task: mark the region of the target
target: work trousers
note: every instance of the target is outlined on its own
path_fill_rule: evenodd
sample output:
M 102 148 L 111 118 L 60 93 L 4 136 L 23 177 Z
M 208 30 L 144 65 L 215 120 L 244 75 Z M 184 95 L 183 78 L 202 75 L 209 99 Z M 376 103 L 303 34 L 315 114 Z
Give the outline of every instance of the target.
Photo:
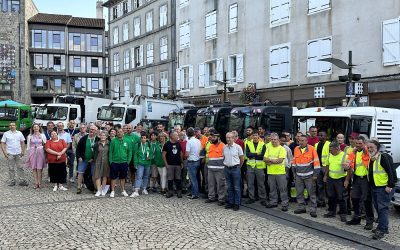
M 301 209 L 305 209 L 306 204 L 305 201 L 304 192 L 304 188 L 306 188 L 309 196 L 310 197 L 311 207 L 311 212 L 316 212 L 317 207 L 316 188 L 316 184 L 314 180 L 312 175 L 305 177 L 296 176 L 295 181 L 295 185 L 297 194 L 296 199 L 297 199 L 298 207 Z
M 218 200 L 222 202 L 225 202 L 225 195 L 226 191 L 225 186 L 225 181 L 224 168 L 208 168 L 208 197 L 211 201 L 216 199 L 216 195 L 215 190 L 217 191 L 218 196 Z
M 367 176 L 361 177 L 354 175 L 353 182 L 352 190 L 351 193 L 351 197 L 353 205 L 354 213 L 354 218 L 356 219 L 360 219 L 361 211 L 363 207 L 364 207 L 366 215 L 367 224 L 371 224 L 373 221 L 373 217 L 374 217 L 372 204 L 371 189 L 367 179 Z
M 247 169 L 247 180 L 248 184 L 249 198 L 253 200 L 255 199 L 255 178 L 257 183 L 258 191 L 258 197 L 262 200 L 266 200 L 266 192 L 264 183 L 265 179 L 264 169 L 259 169 L 248 166 Z
M 347 213 L 347 206 L 346 201 L 348 193 L 346 188 L 344 186 L 344 182 L 346 177 L 343 177 L 338 179 L 334 179 L 330 177 L 328 177 L 327 184 L 328 206 L 328 211 L 333 212 L 331 213 L 336 214 L 337 204 L 339 204 L 339 214 L 344 215 L 348 214 Z
M 271 205 L 277 205 L 278 203 L 278 188 L 279 190 L 280 196 L 283 208 L 288 206 L 287 184 L 287 179 L 286 174 L 279 174 L 277 175 L 273 174 L 269 174 L 268 177 L 268 181 L 270 192 L 269 196 Z
M 326 202 L 326 185 L 324 181 L 325 170 L 322 167 L 321 171 L 319 171 L 317 178 L 317 203 L 325 204 Z

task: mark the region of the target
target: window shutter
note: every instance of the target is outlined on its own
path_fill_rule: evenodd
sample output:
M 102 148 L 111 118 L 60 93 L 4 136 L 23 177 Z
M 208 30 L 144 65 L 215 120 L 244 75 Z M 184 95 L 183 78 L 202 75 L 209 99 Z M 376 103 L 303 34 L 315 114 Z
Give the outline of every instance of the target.
M 394 19 L 383 21 L 382 28 L 383 55 L 383 65 L 386 66 L 398 64 L 400 63 L 400 29 L 399 18 L 395 18 L 397 19 Z
M 229 14 L 229 32 L 235 32 L 237 30 L 237 26 L 238 10 L 238 5 L 236 4 L 232 4 L 234 5 L 230 5 Z
M 211 32 L 212 36 L 216 36 L 217 32 L 217 15 L 215 11 L 211 16 L 211 21 L 212 25 L 211 28 L 212 26 Z
M 144 66 L 143 53 L 143 45 L 140 45 L 139 50 L 139 60 L 140 66 Z
M 134 48 L 131 48 L 130 58 L 131 56 L 130 62 L 131 68 L 135 68 L 136 67 L 135 62 L 135 53 Z
M 280 68 L 280 77 L 283 79 L 290 79 L 290 50 L 288 46 L 285 46 L 280 49 L 280 63 L 281 61 Z
M 210 85 L 210 67 L 208 63 L 204 63 L 204 85 L 205 87 L 209 87 Z
M 319 5 L 318 2 L 321 0 L 309 0 L 308 3 L 309 4 L 308 8 L 308 12 L 311 13 L 318 9 Z
M 332 53 L 332 38 L 329 37 L 329 38 L 322 39 L 320 42 L 320 59 L 327 58 L 331 57 Z M 320 72 L 322 73 L 326 73 L 331 71 L 332 67 L 332 64 L 328 62 L 318 61 L 319 63 Z
M 330 0 L 320 0 L 320 6 L 318 6 L 322 9 L 325 9 L 330 7 Z
M 312 41 L 308 43 L 308 73 L 309 75 L 316 74 L 319 72 L 319 61 L 317 61 L 319 52 L 320 50 L 320 43 L 317 41 Z
M 189 89 L 190 89 L 194 88 L 193 79 L 193 66 L 189 66 Z
M 244 59 L 243 54 L 238 54 L 240 55 L 236 55 L 236 82 L 244 82 Z
M 178 92 L 181 88 L 181 69 L 179 68 L 177 69 L 176 70 L 176 89 Z
M 224 76 L 223 72 L 224 74 L 223 63 L 223 59 L 218 59 L 216 62 L 216 80 L 223 81 Z
M 210 27 L 211 23 L 211 19 L 209 15 L 207 16 L 206 17 L 206 38 L 208 38 L 211 34 Z
M 152 97 L 154 93 L 154 76 L 152 73 L 151 75 L 147 75 L 147 85 L 148 85 L 150 86 L 147 86 L 148 92 L 148 97 Z
M 270 81 L 275 81 L 279 79 L 279 63 L 280 57 L 279 52 L 279 48 L 272 48 L 270 51 Z
M 204 63 L 200 63 L 199 66 L 199 87 L 205 87 L 205 65 Z
M 273 24 L 279 21 L 280 17 L 279 16 L 279 0 L 271 0 L 270 3 L 270 24 Z
M 129 13 L 132 9 L 132 0 L 128 0 L 127 3 L 127 7 Z

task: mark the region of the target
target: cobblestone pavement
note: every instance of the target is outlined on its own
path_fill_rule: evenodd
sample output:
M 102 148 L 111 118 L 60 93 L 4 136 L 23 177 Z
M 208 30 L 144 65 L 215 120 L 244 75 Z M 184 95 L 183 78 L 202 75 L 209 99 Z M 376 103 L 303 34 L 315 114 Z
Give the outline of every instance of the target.
M 0 219 L 2 223 L 0 230 L 0 249 L 119 249 L 123 248 L 134 249 L 353 249 L 343 242 L 339 243 L 332 239 L 311 234 L 307 232 L 277 223 L 242 210 L 237 212 L 226 210 L 213 204 L 209 205 L 200 200 L 196 201 L 173 198 L 169 199 L 157 194 L 132 198 L 117 197 L 113 199 L 109 198 L 94 198 L 93 194 L 85 190 L 82 195 L 75 195 L 76 188 L 70 187 L 69 191 L 61 191 L 53 192 L 50 184 L 39 190 L 35 190 L 31 187 L 10 187 L 6 185 L 7 175 L 7 167 L 3 158 L 0 158 Z M 32 184 L 30 170 L 25 170 L 26 174 Z

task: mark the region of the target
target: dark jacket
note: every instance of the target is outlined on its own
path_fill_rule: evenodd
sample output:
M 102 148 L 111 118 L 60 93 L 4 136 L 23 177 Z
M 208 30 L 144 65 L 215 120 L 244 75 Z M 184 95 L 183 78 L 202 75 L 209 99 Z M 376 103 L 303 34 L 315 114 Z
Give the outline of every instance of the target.
M 88 138 L 88 134 L 84 136 L 79 140 L 79 141 L 77 145 L 76 151 L 76 155 L 77 161 L 80 158 L 84 159 L 85 156 L 86 144 Z M 97 141 L 98 143 L 99 139 L 96 135 L 95 140 L 96 143 Z
M 392 164 L 385 153 L 382 153 L 380 163 L 383 168 L 388 175 L 388 187 L 393 188 L 395 185 L 394 180 L 394 176 L 391 168 L 392 168 L 391 164 Z M 376 188 L 373 177 L 374 161 L 370 161 L 368 169 L 368 177 L 370 184 L 371 187 Z

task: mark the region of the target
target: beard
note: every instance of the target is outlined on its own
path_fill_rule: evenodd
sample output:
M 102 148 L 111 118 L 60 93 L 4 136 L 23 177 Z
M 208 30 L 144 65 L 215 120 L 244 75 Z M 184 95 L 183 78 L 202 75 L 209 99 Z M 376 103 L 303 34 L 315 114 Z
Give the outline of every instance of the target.
M 211 140 L 212 144 L 216 144 L 220 141 L 217 139 L 215 140 Z

